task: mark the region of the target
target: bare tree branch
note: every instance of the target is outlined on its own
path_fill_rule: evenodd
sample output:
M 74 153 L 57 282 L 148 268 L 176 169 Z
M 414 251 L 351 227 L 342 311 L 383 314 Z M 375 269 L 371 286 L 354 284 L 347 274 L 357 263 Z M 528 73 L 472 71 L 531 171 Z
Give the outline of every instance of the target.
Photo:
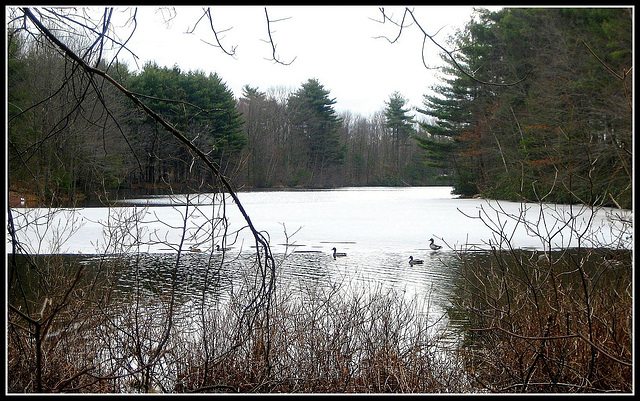
M 206 17 L 209 22 L 209 25 L 214 36 L 216 44 L 213 44 L 204 40 L 201 41 L 213 47 L 220 48 L 224 53 L 235 58 L 235 54 L 237 46 L 232 46 L 230 50 L 228 50 L 222 45 L 221 40 L 225 38 L 219 38 L 219 34 L 230 31 L 233 28 L 228 28 L 223 30 L 217 31 L 214 25 L 210 7 L 204 9 L 204 11 L 192 29 L 188 30 L 186 33 L 192 34 L 195 30 L 199 23 Z
M 27 6 L 22 9 L 27 18 L 31 21 L 44 36 L 53 43 L 71 60 L 90 75 L 100 76 L 121 92 L 161 126 L 205 164 L 212 173 L 221 183 L 234 202 L 243 217 L 255 240 L 256 252 L 256 263 L 259 267 L 259 273 L 262 277 L 263 282 L 259 292 L 253 298 L 245 308 L 245 314 L 255 311 L 255 318 L 243 316 L 243 320 L 248 320 L 250 331 L 260 311 L 266 312 L 266 322 L 267 328 L 265 332 L 267 348 L 264 361 L 268 366 L 269 360 L 269 347 L 268 312 L 272 306 L 272 298 L 275 294 L 275 260 L 272 254 L 268 240 L 262 232 L 256 229 L 228 179 L 221 173 L 218 166 L 200 149 L 181 132 L 147 106 L 131 92 L 102 70 L 90 66 L 46 27 L 42 23 L 31 11 Z
M 633 106 L 629 89 L 626 83 L 626 79 L 631 72 L 633 67 L 629 67 L 628 69 L 623 69 L 622 74 L 618 74 L 601 59 L 587 44 L 583 39 L 582 42 L 589 51 L 598 61 L 601 65 L 615 77 L 619 80 L 622 81 L 625 92 L 626 97 L 630 108 L 634 107 Z
M 156 13 L 160 13 L 162 16 L 165 25 L 169 26 L 172 21 L 176 18 L 177 14 L 177 10 L 173 7 L 159 7 L 156 11 Z
M 387 21 L 399 27 L 397 36 L 392 40 L 384 36 L 375 38 L 383 38 L 387 40 L 392 44 L 397 42 L 403 33 L 404 28 L 407 28 L 415 24 L 422 33 L 424 37 L 422 48 L 422 56 L 423 64 L 426 66 L 424 55 L 424 51 L 427 40 L 430 41 L 443 51 L 444 51 L 458 70 L 474 81 L 484 85 L 498 86 L 502 87 L 509 86 L 513 86 L 519 84 L 525 80 L 529 74 L 530 71 L 521 79 L 515 82 L 509 83 L 501 83 L 484 81 L 477 78 L 471 73 L 467 72 L 458 62 L 453 55 L 452 51 L 448 50 L 435 39 L 435 35 L 429 35 L 420 24 L 413 11 L 406 7 L 402 17 L 402 21 L 399 23 L 393 20 L 393 18 L 387 15 L 383 7 L 380 7 L 380 11 L 383 16 L 383 20 L 377 22 L 384 23 Z M 414 22 L 409 24 L 405 24 L 408 14 Z
M 278 22 L 289 19 L 290 17 L 274 20 L 270 20 L 267 9 L 265 6 L 265 14 L 267 25 L 267 32 L 269 37 L 269 41 L 265 40 L 263 41 L 270 44 L 272 49 L 272 59 L 267 59 L 283 65 L 289 65 L 293 63 L 297 57 L 295 57 L 289 62 L 284 62 L 280 60 L 276 53 L 276 45 L 273 39 L 272 35 L 273 31 L 271 29 L 271 23 Z
M 573 338 L 578 338 L 584 341 L 596 349 L 608 358 L 622 365 L 632 367 L 632 363 L 618 358 L 613 355 L 601 347 L 594 343 L 592 339 L 588 339 L 581 333 L 553 336 L 549 335 L 539 336 L 530 336 L 520 335 L 500 327 L 494 326 L 495 327 L 479 328 L 471 328 L 470 331 L 479 332 L 496 330 L 504 333 L 510 336 L 517 338 L 535 341 L 540 341 L 559 340 Z

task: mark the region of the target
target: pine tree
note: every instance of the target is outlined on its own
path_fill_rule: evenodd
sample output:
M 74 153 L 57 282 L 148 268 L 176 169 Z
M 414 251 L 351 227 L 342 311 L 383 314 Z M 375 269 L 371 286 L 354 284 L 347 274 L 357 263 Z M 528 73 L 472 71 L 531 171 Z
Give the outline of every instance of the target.
M 483 11 L 478 20 L 470 21 L 462 32 L 455 36 L 450 47 L 455 49 L 456 64 L 446 56 L 445 83 L 435 88 L 436 96 L 425 96 L 424 107 L 420 112 L 434 119 L 423 125 L 429 137 L 418 141 L 434 164 L 450 163 L 455 170 L 454 192 L 465 196 L 480 192 L 490 197 L 514 200 L 595 203 L 630 206 L 631 196 L 631 105 L 630 97 L 631 77 L 631 15 L 628 9 L 507 8 L 496 12 Z
M 247 140 L 241 129 L 243 122 L 236 108 L 236 103 L 232 93 L 216 73 L 207 75 L 199 71 L 184 73 L 176 66 L 172 68 L 162 68 L 153 63 L 148 63 L 140 74 L 130 78 L 127 83 L 134 92 L 144 95 L 143 99 L 151 108 L 170 122 L 198 146 L 211 155 L 212 159 L 218 163 L 224 171 L 234 168 L 235 159 L 246 144 Z M 188 176 L 191 168 L 192 156 L 167 133 L 156 131 L 156 125 L 146 118 L 135 127 L 140 144 L 148 158 L 147 179 L 155 181 L 159 179 L 167 180 L 169 176 L 173 176 L 173 181 L 179 181 Z M 203 177 L 196 177 L 194 181 L 200 181 Z
M 341 121 L 334 109 L 335 99 L 329 98 L 329 91 L 322 86 L 317 79 L 309 79 L 302 87 L 289 98 L 288 105 L 291 126 L 299 144 L 296 157 L 301 166 L 305 166 L 312 182 L 323 185 L 325 169 L 331 166 L 340 164 L 344 161 L 345 149 L 340 145 L 338 131 L 341 125 Z
M 393 153 L 392 157 L 395 165 L 395 175 L 399 175 L 401 168 L 405 161 L 401 150 L 407 146 L 410 137 L 415 131 L 413 124 L 414 122 L 413 117 L 407 114 L 410 110 L 404 108 L 407 101 L 399 92 L 395 92 L 390 96 L 389 101 L 385 102 L 386 106 L 384 113 L 385 115 L 385 127 L 389 130 L 392 140 Z
M 430 118 L 420 123 L 421 128 L 426 132 L 428 136 L 420 137 L 414 135 L 419 147 L 425 150 L 428 166 L 440 169 L 445 176 L 453 173 L 453 193 L 464 196 L 471 196 L 478 193 L 478 177 L 476 173 L 481 170 L 481 163 L 479 159 L 482 151 L 472 144 L 480 139 L 469 129 L 473 127 L 473 120 L 478 117 L 473 101 L 478 96 L 477 84 L 467 76 L 459 72 L 453 65 L 450 60 L 445 58 L 448 65 L 444 70 L 448 77 L 443 79 L 446 84 L 434 86 L 435 95 L 423 95 L 423 108 L 417 108 L 418 112 Z M 472 68 L 476 63 L 473 58 L 466 56 L 457 61 L 465 68 Z M 465 38 L 459 38 L 460 42 Z

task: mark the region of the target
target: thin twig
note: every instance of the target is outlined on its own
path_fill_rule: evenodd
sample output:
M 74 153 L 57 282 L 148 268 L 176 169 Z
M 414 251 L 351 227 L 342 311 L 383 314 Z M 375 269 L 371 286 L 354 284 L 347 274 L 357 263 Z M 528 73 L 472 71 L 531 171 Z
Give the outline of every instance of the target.
M 287 63 L 280 60 L 276 53 L 276 45 L 274 41 L 272 36 L 271 23 L 274 22 L 278 22 L 291 18 L 289 17 L 276 20 L 270 20 L 266 6 L 265 8 L 265 15 L 267 26 L 267 31 L 269 40 L 264 42 L 270 43 L 272 51 L 272 57 L 270 60 L 283 65 L 291 65 L 295 61 L 297 57 L 294 57 L 291 61 Z

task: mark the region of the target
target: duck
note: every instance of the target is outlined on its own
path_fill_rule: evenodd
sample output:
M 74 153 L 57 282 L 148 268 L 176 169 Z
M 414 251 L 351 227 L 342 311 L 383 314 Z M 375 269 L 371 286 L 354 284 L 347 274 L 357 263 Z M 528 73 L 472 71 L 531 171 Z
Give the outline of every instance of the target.
M 230 250 L 230 248 L 221 248 L 219 244 L 217 245 L 216 246 L 216 251 L 221 252 Z
M 190 252 L 201 252 L 201 250 L 200 249 L 195 247 L 196 246 L 191 246 L 189 249 Z
M 431 238 L 429 239 L 430 243 L 430 246 L 429 244 L 430 249 L 435 250 L 433 251 L 438 250 L 442 248 L 442 246 L 434 244 L 434 240 L 435 239 Z
M 338 257 L 345 257 L 348 255 L 345 253 L 338 253 L 336 247 L 332 248 L 333 252 L 333 255 L 334 259 Z
M 537 263 L 539 263 L 548 264 L 550 261 L 548 253 L 544 251 L 541 252 L 537 250 L 536 249 L 535 253 L 537 256 Z
M 422 264 L 425 262 L 422 260 L 418 259 L 414 259 L 413 256 L 410 256 L 409 259 L 409 264 L 413 266 L 414 265 L 418 264 Z

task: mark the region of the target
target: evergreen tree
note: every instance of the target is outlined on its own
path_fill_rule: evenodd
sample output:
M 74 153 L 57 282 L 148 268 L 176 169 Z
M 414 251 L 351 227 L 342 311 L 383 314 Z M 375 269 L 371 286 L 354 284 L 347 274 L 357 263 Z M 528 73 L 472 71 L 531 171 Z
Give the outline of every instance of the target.
M 390 96 L 389 101 L 385 102 L 385 126 L 389 131 L 392 138 L 393 156 L 395 167 L 395 174 L 398 175 L 401 170 L 401 166 L 405 161 L 401 151 L 408 145 L 408 141 L 411 135 L 415 131 L 413 125 L 414 122 L 413 117 L 407 114 L 410 110 L 404 108 L 407 101 L 399 92 L 395 92 Z
M 495 12 L 483 11 L 478 21 L 471 21 L 454 39 L 452 46 L 460 50 L 456 53 L 457 65 L 447 58 L 445 84 L 435 88 L 436 96 L 425 96 L 423 113 L 435 119 L 424 126 L 430 137 L 419 142 L 434 162 L 449 160 L 455 168 L 454 190 L 459 194 L 470 195 L 478 191 L 495 198 L 620 205 L 631 205 L 631 98 L 628 90 L 631 86 L 631 18 L 627 9 L 540 9 L 508 8 Z
M 90 80 L 82 70 L 69 68 L 65 60 L 59 58 L 59 53 L 45 41 L 38 41 L 19 30 L 9 30 L 7 40 L 7 83 L 8 105 L 7 110 L 8 178 L 15 183 L 14 187 L 25 189 L 43 202 L 56 206 L 63 202 L 71 204 L 82 200 L 91 192 L 117 187 L 131 167 L 127 159 L 128 144 L 123 140 L 113 116 L 119 116 L 121 111 L 117 105 L 118 94 L 108 85 L 103 89 L 104 82 L 96 77 Z M 112 70 L 125 74 L 126 68 L 117 64 L 111 64 Z
M 434 95 L 424 95 L 422 108 L 417 108 L 418 113 L 431 117 L 419 125 L 428 135 L 423 137 L 414 136 L 421 148 L 425 150 L 428 166 L 441 169 L 445 175 L 453 171 L 453 193 L 464 196 L 470 196 L 478 193 L 478 183 L 481 179 L 483 166 L 483 150 L 479 145 L 482 141 L 482 133 L 474 132 L 475 122 L 482 114 L 479 96 L 481 92 L 480 84 L 458 70 L 448 58 L 442 57 L 448 65 L 443 68 L 445 76 L 442 80 L 444 84 L 433 86 Z M 459 36 L 455 45 L 464 49 L 456 62 L 466 70 L 475 70 L 484 63 L 475 44 L 468 42 L 468 37 Z
M 335 99 L 329 98 L 329 91 L 322 86 L 317 79 L 309 79 L 302 87 L 289 98 L 288 105 L 291 127 L 297 139 L 299 146 L 296 150 L 294 160 L 298 160 L 301 166 L 305 166 L 310 177 L 315 184 L 324 185 L 325 168 L 340 164 L 344 161 L 345 149 L 340 145 L 338 131 L 341 125 L 341 121 L 334 109 Z
M 172 68 L 162 68 L 153 63 L 148 63 L 140 74 L 130 78 L 127 83 L 131 90 L 141 95 L 148 106 L 169 121 L 199 147 L 209 154 L 226 171 L 234 167 L 235 158 L 246 144 L 247 140 L 241 129 L 243 122 L 236 108 L 236 103 L 232 93 L 215 73 L 207 75 L 199 71 L 184 73 L 176 66 Z M 145 116 L 142 126 L 136 126 L 137 137 L 147 156 L 147 181 L 170 180 L 178 183 L 190 174 L 192 158 L 185 148 L 178 145 L 168 133 L 159 131 L 149 118 Z M 203 177 L 195 176 L 194 181 L 200 181 Z
M 256 87 L 252 87 L 248 85 L 244 85 L 243 88 L 243 98 L 249 100 L 255 99 L 260 100 L 264 100 L 266 99 L 266 95 L 265 93 L 261 91 Z

